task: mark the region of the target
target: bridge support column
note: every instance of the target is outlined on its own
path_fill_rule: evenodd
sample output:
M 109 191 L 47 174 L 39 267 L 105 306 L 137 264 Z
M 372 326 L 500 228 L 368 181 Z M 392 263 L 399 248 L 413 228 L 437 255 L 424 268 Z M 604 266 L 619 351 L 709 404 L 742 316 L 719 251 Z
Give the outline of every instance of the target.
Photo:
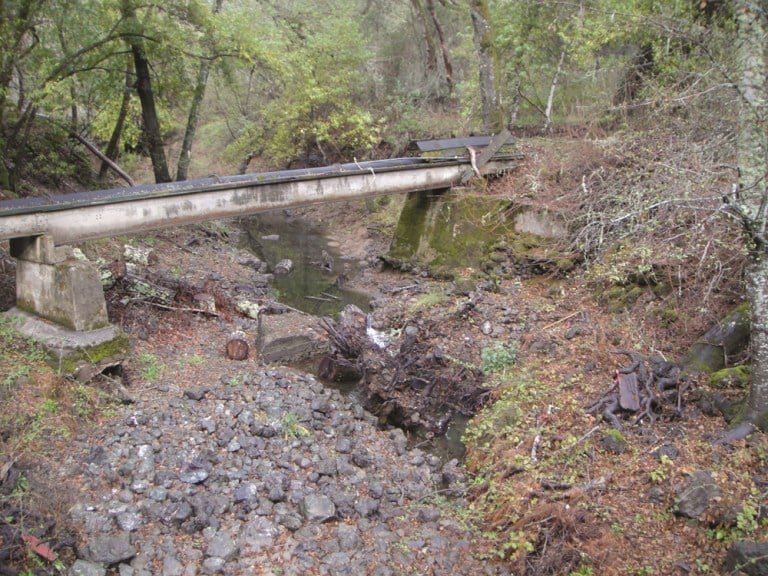
M 110 324 L 107 313 L 106 304 L 98 270 L 91 262 L 75 259 L 71 246 L 56 247 L 51 236 L 42 235 L 10 239 L 10 255 L 16 259 L 16 307 L 7 313 L 19 319 L 19 331 L 42 344 L 52 356 L 53 363 L 63 372 L 73 374 L 85 381 L 109 367 L 119 365 L 128 348 L 128 338 L 115 326 Z
M 17 238 L 10 240 L 10 255 L 17 259 L 16 290 L 17 307 L 51 321 L 71 330 L 86 331 L 102 328 L 109 325 L 105 300 L 98 271 L 92 263 L 75 259 L 70 246 L 55 247 L 51 236 L 42 236 Z

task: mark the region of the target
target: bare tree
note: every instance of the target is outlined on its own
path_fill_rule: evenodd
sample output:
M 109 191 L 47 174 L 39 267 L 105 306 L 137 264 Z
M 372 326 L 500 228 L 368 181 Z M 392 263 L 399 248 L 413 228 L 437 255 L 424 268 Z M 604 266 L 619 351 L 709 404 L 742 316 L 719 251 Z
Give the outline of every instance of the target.
M 768 171 L 768 134 L 765 124 L 768 119 L 768 85 L 765 78 L 768 73 L 765 51 L 765 40 L 768 29 L 768 0 L 736 0 L 735 5 L 738 34 L 736 50 L 740 75 L 739 85 L 740 103 L 737 148 L 739 175 L 738 188 L 727 207 L 740 218 L 744 228 L 748 251 L 748 258 L 745 275 L 747 296 L 751 309 L 751 339 L 752 379 L 745 417 L 763 430 L 768 430 L 768 236 L 768 187 L 765 182 Z
M 483 126 L 486 131 L 497 131 L 500 127 L 502 114 L 499 109 L 499 100 L 497 91 L 496 68 L 497 68 L 493 29 L 491 25 L 489 14 L 489 8 L 487 0 L 470 0 L 469 5 L 473 28 L 474 43 L 478 61 L 479 84 L 482 107 Z

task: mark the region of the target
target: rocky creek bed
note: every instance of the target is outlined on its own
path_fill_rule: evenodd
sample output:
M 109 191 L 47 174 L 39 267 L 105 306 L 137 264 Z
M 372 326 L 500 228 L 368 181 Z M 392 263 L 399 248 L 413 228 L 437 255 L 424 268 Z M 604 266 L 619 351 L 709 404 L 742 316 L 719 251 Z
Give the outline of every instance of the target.
M 464 473 L 454 460 L 446 463 L 417 449 L 408 451 L 406 438 L 400 430 L 380 431 L 374 418 L 310 376 L 284 369 L 259 368 L 248 373 L 240 382 L 210 382 L 185 391 L 166 385 L 131 406 L 130 412 L 115 425 L 71 442 L 62 470 L 69 482 L 76 481 L 83 490 L 70 515 L 83 532 L 72 574 L 85 575 L 113 573 L 128 575 L 262 574 L 504 574 L 502 567 L 473 558 L 470 532 L 446 508 L 432 503 L 450 496 L 459 509 L 463 504 Z
M 111 319 L 130 336 L 132 350 L 115 379 L 110 374 L 87 385 L 107 388 L 125 403 L 103 407 L 92 424 L 81 425 L 75 435 L 54 437 L 37 463 L 21 462 L 2 472 L 10 490 L 24 477 L 42 510 L 54 512 L 43 528 L 23 528 L 46 544 L 36 552 L 49 561 L 56 555 L 60 561 L 39 567 L 44 575 L 65 566 L 68 574 L 82 576 L 309 574 L 508 574 L 508 570 L 482 556 L 467 516 L 466 480 L 462 465 L 412 447 L 402 430 L 386 426 L 352 399 L 301 370 L 264 363 L 255 347 L 245 361 L 227 360 L 223 348 L 232 330 L 241 330 L 255 343 L 260 322 L 233 311 L 232 297 L 261 278 L 253 271 L 252 256 L 238 248 L 234 229 L 222 234 L 195 227 L 159 235 L 138 274 L 154 281 L 172 279 L 186 289 L 175 292 L 194 300 L 192 307 L 174 302 L 158 306 L 113 287 L 106 290 Z M 2 540 L 9 566 L 0 566 L 0 574 L 18 574 L 19 556 L 34 550 L 15 528 Z M 214 314 L 203 313 L 187 286 L 223 307 Z M 261 284 L 246 293 L 251 297 L 265 294 Z M 115 263 L 124 257 L 122 245 L 115 245 Z M 360 249 L 364 245 L 341 238 L 344 244 Z

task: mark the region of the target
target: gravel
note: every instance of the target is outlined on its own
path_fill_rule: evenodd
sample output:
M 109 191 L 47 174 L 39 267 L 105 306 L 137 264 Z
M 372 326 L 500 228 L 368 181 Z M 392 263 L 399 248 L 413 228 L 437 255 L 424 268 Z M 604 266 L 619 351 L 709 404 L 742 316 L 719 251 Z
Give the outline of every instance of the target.
M 462 509 L 465 477 L 460 466 L 409 448 L 401 430 L 380 431 L 374 417 L 310 376 L 285 369 L 257 368 L 233 386 L 229 379 L 181 392 L 170 387 L 151 398 L 138 400 L 119 424 L 73 441 L 62 471 L 83 488 L 78 503 L 70 511 L 71 519 L 84 536 L 72 574 L 117 574 L 124 576 L 223 574 L 342 575 L 397 575 L 508 574 L 502 566 L 473 557 L 473 533 L 444 504 L 446 492 L 453 496 L 453 508 Z

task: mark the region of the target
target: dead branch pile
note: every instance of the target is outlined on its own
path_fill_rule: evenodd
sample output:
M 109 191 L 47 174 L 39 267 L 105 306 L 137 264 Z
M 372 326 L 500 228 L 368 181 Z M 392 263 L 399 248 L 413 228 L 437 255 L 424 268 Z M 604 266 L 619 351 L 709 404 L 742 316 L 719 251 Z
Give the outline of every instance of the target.
M 389 423 L 406 429 L 430 432 L 437 434 L 443 434 L 453 414 L 473 415 L 487 399 L 488 391 L 482 386 L 483 374 L 479 369 L 454 360 L 444 351 L 430 343 L 430 327 L 407 326 L 399 345 L 393 343 L 386 349 L 372 342 L 367 335 L 367 317 L 358 307 L 348 305 L 337 322 L 324 318 L 320 324 L 329 335 L 333 350 L 321 361 L 319 373 L 322 378 L 330 380 L 356 380 L 366 409 L 377 415 L 382 423 Z
M 622 425 L 618 413 L 634 415 L 633 424 L 637 424 L 646 419 L 653 424 L 667 406 L 672 403 L 674 416 L 678 417 L 682 415 L 683 394 L 690 386 L 690 381 L 680 378 L 680 369 L 677 365 L 655 357 L 648 361 L 641 355 L 635 352 L 622 350 L 614 353 L 626 356 L 632 361 L 627 367 L 616 370 L 613 384 L 603 396 L 586 408 L 588 414 L 600 414 L 604 420 L 610 423 L 617 429 L 621 429 Z

